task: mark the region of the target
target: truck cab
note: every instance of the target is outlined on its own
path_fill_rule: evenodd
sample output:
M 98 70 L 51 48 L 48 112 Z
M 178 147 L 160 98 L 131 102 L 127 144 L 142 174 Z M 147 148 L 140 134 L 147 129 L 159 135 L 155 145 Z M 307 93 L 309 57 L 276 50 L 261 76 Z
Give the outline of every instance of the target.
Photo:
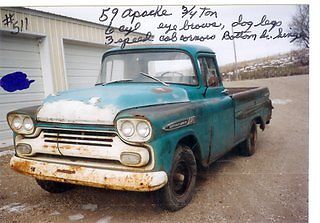
M 156 191 L 159 203 L 163 208 L 173 211 L 183 208 L 191 201 L 199 168 L 208 166 L 236 146 L 242 155 L 249 156 L 256 151 L 257 126 L 264 130 L 271 119 L 272 106 L 269 97 L 269 90 L 265 87 L 239 88 L 224 88 L 215 55 L 211 49 L 203 46 L 179 44 L 159 45 L 153 44 L 111 49 L 104 54 L 101 63 L 101 71 L 96 85 L 90 88 L 65 91 L 47 97 L 42 105 L 11 111 L 7 116 L 8 123 L 14 133 L 15 154 L 10 163 L 11 167 L 18 172 L 34 177 L 43 189 L 53 193 L 63 192 L 70 189 L 75 185 L 82 185 L 120 190 L 141 191 Z

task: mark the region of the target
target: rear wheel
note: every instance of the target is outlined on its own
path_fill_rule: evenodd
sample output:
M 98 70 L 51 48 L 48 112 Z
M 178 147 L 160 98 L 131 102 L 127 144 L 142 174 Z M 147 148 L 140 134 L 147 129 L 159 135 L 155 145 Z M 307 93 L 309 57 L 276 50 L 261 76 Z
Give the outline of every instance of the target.
M 62 193 L 70 190 L 74 188 L 75 186 L 76 185 L 64 183 L 51 181 L 43 180 L 36 179 L 37 182 L 40 187 L 44 190 L 51 193 Z
M 244 141 L 239 145 L 239 149 L 240 155 L 245 156 L 250 156 L 254 154 L 256 150 L 257 132 L 257 127 L 255 121 L 253 121 L 251 125 L 251 128 L 248 136 L 245 141 Z
M 184 207 L 191 201 L 194 191 L 197 172 L 197 167 L 195 158 L 193 153 L 189 147 L 185 146 L 179 146 L 176 150 L 171 169 L 167 185 L 161 189 L 157 193 L 157 197 L 159 205 L 164 209 L 172 211 L 176 211 Z

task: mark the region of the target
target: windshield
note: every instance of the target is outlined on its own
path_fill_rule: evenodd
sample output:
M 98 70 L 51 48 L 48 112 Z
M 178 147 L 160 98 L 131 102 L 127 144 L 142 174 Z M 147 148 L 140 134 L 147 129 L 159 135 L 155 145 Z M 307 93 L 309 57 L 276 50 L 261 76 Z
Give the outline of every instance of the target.
M 190 57 L 186 54 L 181 52 L 138 52 L 133 53 L 125 53 L 113 54 L 106 57 L 102 63 L 102 69 L 97 83 L 108 83 L 117 81 L 136 82 L 154 82 L 171 83 L 192 85 L 196 85 L 198 84 L 197 80 Z

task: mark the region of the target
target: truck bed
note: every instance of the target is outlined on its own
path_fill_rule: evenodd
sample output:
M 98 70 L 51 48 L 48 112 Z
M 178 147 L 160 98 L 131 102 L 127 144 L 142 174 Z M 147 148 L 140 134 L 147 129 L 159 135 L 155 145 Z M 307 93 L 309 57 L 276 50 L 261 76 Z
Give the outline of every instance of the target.
M 246 137 L 248 125 L 248 121 L 255 120 L 257 124 L 260 124 L 261 129 L 264 129 L 265 125 L 268 124 L 271 118 L 271 112 L 272 106 L 271 102 L 269 98 L 270 93 L 268 87 L 236 87 L 232 88 L 225 88 L 229 91 L 229 96 L 233 99 L 234 103 L 235 121 L 235 136 L 236 140 L 240 140 Z
M 230 96 L 236 100 L 244 100 L 248 101 L 262 97 L 269 96 L 269 91 L 267 87 L 234 87 L 232 88 L 226 88 L 228 91 Z

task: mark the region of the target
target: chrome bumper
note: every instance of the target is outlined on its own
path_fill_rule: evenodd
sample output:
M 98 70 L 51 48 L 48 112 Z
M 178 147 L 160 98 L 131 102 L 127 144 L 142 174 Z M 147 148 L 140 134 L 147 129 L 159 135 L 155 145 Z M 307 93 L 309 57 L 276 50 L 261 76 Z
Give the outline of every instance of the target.
M 33 176 L 38 179 L 69 183 L 88 186 L 119 190 L 140 191 L 153 191 L 162 188 L 168 181 L 167 175 L 164 171 L 154 172 L 128 172 L 121 170 L 113 170 L 71 165 L 52 163 L 22 158 L 15 156 L 11 158 L 10 164 L 11 168 L 20 173 Z

